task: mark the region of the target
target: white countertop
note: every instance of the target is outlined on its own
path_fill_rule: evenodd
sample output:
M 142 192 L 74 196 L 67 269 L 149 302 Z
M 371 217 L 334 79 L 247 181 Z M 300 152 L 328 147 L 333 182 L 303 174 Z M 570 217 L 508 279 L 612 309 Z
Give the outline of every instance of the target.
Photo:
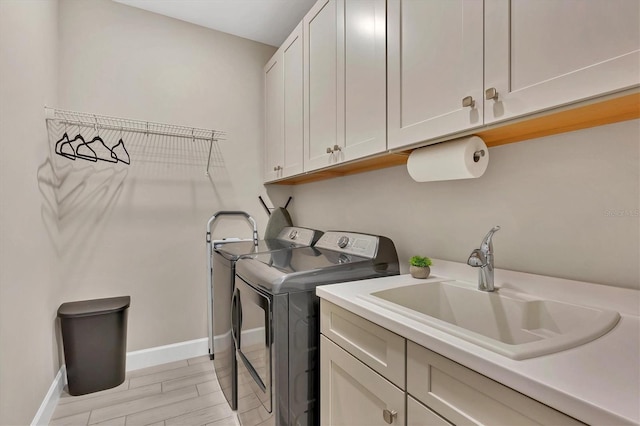
M 640 424 L 640 291 L 495 269 L 495 286 L 549 299 L 618 311 L 622 317 L 613 330 L 589 343 L 553 354 L 517 361 L 498 354 L 360 298 L 372 292 L 402 286 L 446 279 L 466 280 L 473 287 L 477 281 L 477 270 L 464 264 L 435 259 L 431 277 L 424 281 L 404 275 L 316 287 L 318 296 L 350 311 L 440 354 L 573 417 L 586 423 L 597 425 Z

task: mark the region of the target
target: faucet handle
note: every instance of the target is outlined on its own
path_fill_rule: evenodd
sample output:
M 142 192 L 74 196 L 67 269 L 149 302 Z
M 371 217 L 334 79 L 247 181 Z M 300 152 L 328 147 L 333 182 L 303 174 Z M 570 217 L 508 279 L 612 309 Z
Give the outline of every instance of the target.
M 485 254 L 483 253 L 481 249 L 474 249 L 470 255 L 467 262 L 469 266 L 476 267 L 482 267 L 486 266 L 487 261 L 486 260 Z
M 480 248 L 484 253 L 492 253 L 493 249 L 492 244 L 492 238 L 495 233 L 496 232 L 501 229 L 501 227 L 497 225 L 496 225 L 489 231 L 483 239 Z

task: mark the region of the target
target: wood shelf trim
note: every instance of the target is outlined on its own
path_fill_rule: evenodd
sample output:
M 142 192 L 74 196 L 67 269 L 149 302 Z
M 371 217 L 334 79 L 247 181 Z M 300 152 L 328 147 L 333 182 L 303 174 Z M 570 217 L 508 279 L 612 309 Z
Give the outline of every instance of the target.
M 543 116 L 538 116 L 513 123 L 507 123 L 495 128 L 480 131 L 475 134 L 483 139 L 488 147 L 492 147 L 557 134 L 624 121 L 640 118 L 640 92 L 631 94 L 557 112 L 553 111 Z
M 473 134 L 482 138 L 488 147 L 493 147 L 583 129 L 640 118 L 640 90 L 633 93 L 570 107 L 566 109 L 551 111 L 517 120 L 503 123 L 487 129 L 481 129 Z M 370 157 L 291 177 L 272 183 L 282 185 L 297 185 L 390 167 L 406 164 L 411 150 L 399 152 L 387 152 L 374 157 Z M 452 139 L 460 136 L 456 135 Z
M 405 152 L 391 153 L 386 153 L 379 155 L 346 163 L 342 163 L 327 169 L 309 172 L 309 173 L 285 179 L 272 183 L 282 185 L 294 185 L 307 183 L 359 173 L 406 164 L 410 151 Z

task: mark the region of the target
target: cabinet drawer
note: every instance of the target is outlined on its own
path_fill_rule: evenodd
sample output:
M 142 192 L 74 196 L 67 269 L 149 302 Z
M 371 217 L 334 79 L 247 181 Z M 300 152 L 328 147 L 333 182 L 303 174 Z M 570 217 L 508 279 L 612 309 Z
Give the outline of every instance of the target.
M 405 339 L 367 320 L 322 299 L 321 304 L 321 333 L 333 341 L 370 367 L 385 377 L 401 389 L 405 389 Z
M 577 425 L 582 423 L 503 385 L 418 345 L 412 342 L 407 343 L 407 389 L 408 393 L 434 410 L 451 422 L 457 425 L 481 424 L 502 425 Z
M 407 397 L 407 426 L 451 426 L 451 424 L 430 409 L 414 399 L 410 396 Z

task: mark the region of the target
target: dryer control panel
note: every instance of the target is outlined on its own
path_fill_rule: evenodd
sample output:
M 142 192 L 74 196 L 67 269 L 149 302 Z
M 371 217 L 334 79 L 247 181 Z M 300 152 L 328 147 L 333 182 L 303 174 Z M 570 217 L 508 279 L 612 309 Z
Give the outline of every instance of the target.
M 322 233 L 323 232 L 307 228 L 297 227 L 284 227 L 278 235 L 277 240 L 284 241 L 303 246 L 309 246 L 316 242 Z
M 315 245 L 315 247 L 342 252 L 368 258 L 374 258 L 377 253 L 379 237 L 373 235 L 349 232 L 335 231 L 328 231 L 321 237 Z

